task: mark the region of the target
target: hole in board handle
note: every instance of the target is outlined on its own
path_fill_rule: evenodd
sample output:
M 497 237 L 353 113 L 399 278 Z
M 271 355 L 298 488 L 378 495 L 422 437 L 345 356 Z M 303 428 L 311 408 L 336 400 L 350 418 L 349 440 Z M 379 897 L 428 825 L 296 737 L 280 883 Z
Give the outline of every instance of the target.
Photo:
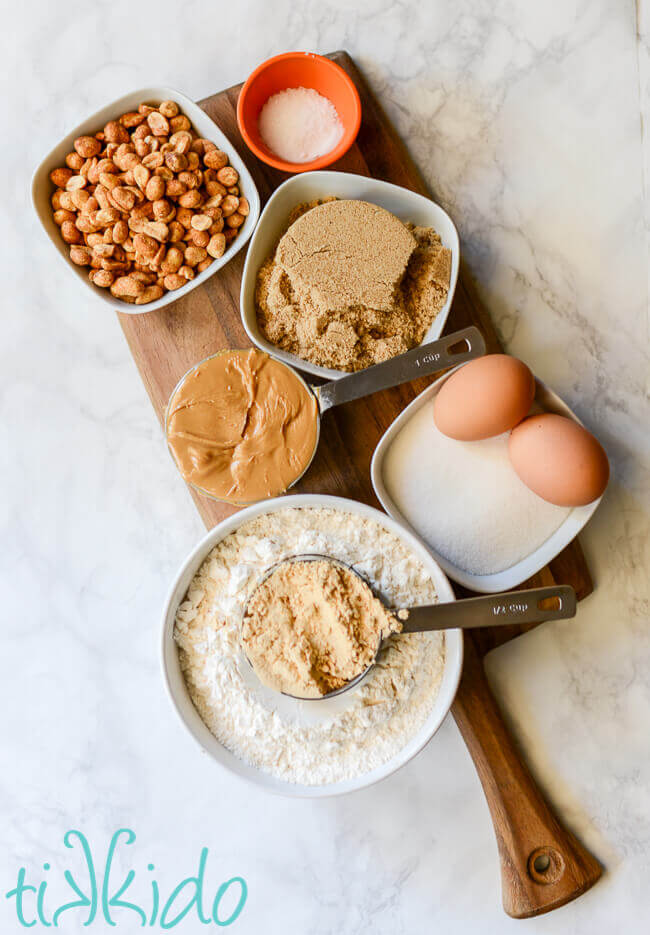
M 527 864 L 528 873 L 532 880 L 540 885 L 547 886 L 557 883 L 563 875 L 565 870 L 565 863 L 561 854 L 553 846 L 544 846 L 534 849 L 528 857 Z
M 447 353 L 452 356 L 469 352 L 471 350 L 471 346 L 469 341 L 466 337 L 447 348 Z
M 545 598 L 539 600 L 537 605 L 539 610 L 546 611 L 557 611 L 561 609 L 562 603 L 559 595 Z

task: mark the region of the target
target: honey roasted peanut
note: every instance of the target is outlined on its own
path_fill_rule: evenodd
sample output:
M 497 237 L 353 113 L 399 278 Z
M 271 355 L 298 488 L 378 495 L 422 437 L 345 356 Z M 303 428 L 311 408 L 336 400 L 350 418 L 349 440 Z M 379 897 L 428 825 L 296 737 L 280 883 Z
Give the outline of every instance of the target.
M 122 276 L 114 281 L 110 288 L 112 294 L 119 297 L 136 297 L 144 291 L 144 284 L 140 282 L 132 276 Z
M 81 136 L 74 141 L 74 148 L 78 155 L 82 157 L 84 160 L 98 154 L 102 148 L 101 142 L 91 136 Z
M 100 269 L 96 270 L 92 270 L 89 276 L 91 282 L 103 288 L 109 288 L 112 284 L 114 280 L 114 274 L 107 270 Z
M 178 105 L 174 101 L 168 100 L 164 101 L 160 104 L 158 109 L 162 115 L 168 118 L 176 116 L 179 112 Z
M 144 291 L 136 297 L 135 304 L 138 305 L 143 305 L 161 298 L 164 292 L 163 287 L 157 284 L 151 284 L 146 287 Z
M 65 188 L 69 180 L 74 174 L 70 168 L 65 168 L 61 167 L 53 170 L 49 175 L 50 179 L 57 188 Z
M 161 270 L 163 274 L 176 273 L 183 264 L 183 251 L 176 247 L 172 246 L 168 250 L 164 259 L 161 265 Z
M 210 234 L 208 230 L 200 231 L 193 228 L 188 232 L 187 241 L 199 247 L 206 247 L 210 239 Z
M 207 253 L 214 258 L 219 258 L 223 256 L 226 248 L 226 239 L 223 233 L 217 233 L 212 236 L 207 247 Z
M 61 225 L 60 229 L 63 240 L 68 244 L 78 244 L 83 243 L 83 238 L 82 234 L 73 221 L 64 220 Z
M 112 121 L 107 123 L 104 129 L 104 138 L 109 143 L 118 143 L 129 142 L 130 137 L 126 128 L 117 121 Z
M 89 265 L 91 260 L 93 251 L 88 246 L 72 245 L 70 251 L 70 257 L 73 263 L 80 266 L 85 266 Z
M 244 216 L 237 212 L 235 212 L 226 218 L 225 221 L 226 225 L 230 228 L 238 228 L 242 226 L 245 220 Z
M 208 230 L 212 223 L 212 218 L 204 214 L 197 214 L 192 217 L 191 223 L 191 227 L 198 231 L 204 231 Z
M 75 172 L 79 172 L 84 162 L 84 158 L 75 151 L 70 153 L 66 156 L 66 166 L 73 170 Z
M 237 211 L 239 204 L 239 199 L 232 195 L 227 195 L 222 201 L 220 206 L 223 217 L 227 217 Z
M 169 235 L 169 230 L 167 226 L 164 222 L 156 221 L 145 221 L 143 227 L 143 233 L 160 242 L 166 242 Z
M 207 167 L 214 170 L 220 170 L 224 168 L 228 165 L 228 156 L 222 151 L 216 149 L 206 151 L 204 157 L 204 162 Z
M 63 223 L 65 221 L 74 223 L 76 216 L 74 212 L 63 209 L 59 209 L 54 211 L 53 218 L 56 225 L 60 227 Z
M 145 188 L 145 194 L 148 200 L 153 202 L 154 201 L 162 199 L 166 193 L 166 180 L 157 175 L 153 175 L 148 181 Z
M 169 123 L 171 132 L 175 133 L 179 131 L 191 131 L 191 124 L 188 117 L 179 113 L 179 115 L 170 119 Z
M 169 290 L 176 290 L 186 284 L 187 280 L 182 276 L 176 273 L 165 275 L 163 282 L 165 287 Z
M 225 166 L 217 171 L 217 181 L 226 186 L 227 187 L 236 185 L 239 178 L 237 171 L 232 166 Z M 209 154 L 205 155 L 209 158 Z
M 143 305 L 161 298 L 167 290 L 178 290 L 224 255 L 229 244 L 234 240 L 250 209 L 245 198 L 240 197 L 238 172 L 229 164 L 228 156 L 213 142 L 200 137 L 174 101 L 163 101 L 157 106 L 144 103 L 108 123 L 96 133 L 79 136 L 61 166 L 51 170 L 53 218 L 76 266 L 87 267 L 90 281 L 125 303 Z
M 207 253 L 205 249 L 194 245 L 190 245 L 185 250 L 184 256 L 185 264 L 194 267 L 207 258 Z

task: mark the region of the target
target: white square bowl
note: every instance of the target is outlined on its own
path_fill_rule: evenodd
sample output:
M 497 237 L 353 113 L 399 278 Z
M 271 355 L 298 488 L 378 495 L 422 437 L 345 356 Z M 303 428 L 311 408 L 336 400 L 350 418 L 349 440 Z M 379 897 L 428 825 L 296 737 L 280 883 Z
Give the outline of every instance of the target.
M 496 573 L 480 575 L 470 573 L 452 563 L 442 555 L 412 526 L 401 512 L 389 494 L 383 479 L 383 461 L 392 443 L 401 430 L 420 408 L 433 400 L 445 382 L 458 368 L 453 369 L 432 384 L 410 403 L 388 428 L 377 445 L 371 463 L 371 478 L 374 490 L 383 507 L 390 516 L 402 523 L 418 537 L 449 577 L 472 591 L 494 593 L 512 589 L 531 577 L 556 557 L 578 534 L 589 520 L 599 505 L 602 497 L 584 506 L 574 507 L 553 534 L 532 552 L 508 568 Z M 541 410 L 565 416 L 582 425 L 579 419 L 563 400 L 537 378 L 535 401 Z M 449 510 L 455 510 L 457 505 L 450 501 Z
M 251 176 L 242 159 L 228 139 L 214 122 L 201 108 L 180 92 L 170 87 L 158 86 L 134 91 L 106 106 L 84 121 L 72 131 L 48 154 L 35 171 L 32 182 L 32 199 L 37 214 L 54 247 L 78 280 L 94 293 L 107 307 L 129 314 L 141 314 L 161 308 L 177 300 L 202 283 L 221 268 L 247 243 L 259 218 L 260 206 L 259 194 Z M 73 150 L 74 139 L 82 135 L 92 135 L 102 129 L 108 121 L 116 119 L 124 113 L 136 109 L 140 103 L 159 103 L 165 100 L 171 100 L 177 103 L 182 113 L 186 115 L 201 137 L 212 141 L 228 155 L 231 164 L 240 175 L 240 187 L 250 206 L 250 212 L 237 237 L 229 246 L 221 258 L 213 260 L 209 267 L 180 289 L 167 292 L 158 300 L 142 306 L 137 306 L 115 299 L 108 290 L 97 287 L 88 280 L 87 268 L 75 265 L 69 258 L 69 249 L 53 219 L 51 198 L 54 188 L 49 178 L 50 171 L 65 164 L 65 156 Z
M 451 307 L 458 277 L 460 257 L 459 237 L 453 221 L 443 209 L 430 199 L 394 184 L 354 174 L 331 171 L 314 171 L 300 174 L 285 181 L 274 193 L 266 204 L 249 248 L 243 273 L 240 304 L 243 324 L 251 341 L 261 349 L 290 365 L 314 376 L 329 380 L 343 377 L 347 373 L 313 364 L 272 344 L 263 337 L 258 326 L 255 305 L 255 291 L 257 274 L 261 265 L 273 251 L 286 226 L 288 216 L 297 204 L 331 196 L 346 199 L 364 200 L 378 205 L 391 212 L 403 221 L 434 228 L 452 255 L 451 274 L 447 300 L 424 337 L 422 344 L 426 344 L 440 337 Z

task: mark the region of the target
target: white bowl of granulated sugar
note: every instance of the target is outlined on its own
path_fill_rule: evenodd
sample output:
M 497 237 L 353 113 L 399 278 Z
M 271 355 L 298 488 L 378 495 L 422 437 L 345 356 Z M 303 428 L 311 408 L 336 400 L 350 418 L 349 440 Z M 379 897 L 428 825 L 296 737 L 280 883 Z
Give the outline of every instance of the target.
M 601 497 L 587 505 L 569 508 L 548 503 L 527 487 L 515 472 L 508 454 L 508 433 L 467 443 L 447 437 L 437 428 L 433 415 L 433 403 L 441 388 L 456 370 L 451 370 L 428 387 L 399 414 L 378 442 L 371 464 L 371 478 L 376 495 L 387 512 L 418 535 L 449 578 L 474 591 L 492 593 L 509 590 L 525 582 L 555 558 L 581 531 L 600 503 Z M 537 378 L 533 412 L 554 412 L 581 424 L 574 412 L 548 387 Z
M 445 719 L 455 696 L 462 670 L 463 644 L 461 630 L 396 637 L 382 649 L 381 661 L 358 687 L 334 698 L 300 701 L 283 695 L 259 683 L 239 644 L 239 622 L 245 601 L 264 571 L 288 556 L 310 552 L 328 555 L 354 566 L 390 605 L 395 607 L 455 599 L 446 575 L 417 538 L 388 516 L 356 501 L 330 496 L 296 495 L 265 501 L 242 510 L 210 531 L 185 560 L 173 583 L 163 613 L 162 646 L 163 679 L 173 707 L 186 731 L 212 759 L 242 778 L 276 794 L 308 798 L 336 795 L 364 788 L 392 774 L 421 751 Z

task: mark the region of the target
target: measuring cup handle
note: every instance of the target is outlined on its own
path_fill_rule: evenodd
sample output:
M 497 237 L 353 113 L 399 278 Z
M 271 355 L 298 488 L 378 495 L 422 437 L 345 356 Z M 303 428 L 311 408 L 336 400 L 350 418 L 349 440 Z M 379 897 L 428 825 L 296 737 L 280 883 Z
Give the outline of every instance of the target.
M 326 383 L 315 390 L 319 403 L 321 412 L 332 407 L 408 381 L 440 371 L 483 355 L 486 349 L 484 338 L 478 328 L 470 326 L 429 344 L 419 346 L 386 362 L 378 364 L 337 380 Z M 452 350 L 462 342 L 466 346 L 457 351 Z
M 447 603 L 411 608 L 404 623 L 402 632 L 421 632 L 454 628 L 469 629 L 478 627 L 533 623 L 573 617 L 576 612 L 576 597 L 574 589 L 568 586 L 554 586 L 482 596 Z

